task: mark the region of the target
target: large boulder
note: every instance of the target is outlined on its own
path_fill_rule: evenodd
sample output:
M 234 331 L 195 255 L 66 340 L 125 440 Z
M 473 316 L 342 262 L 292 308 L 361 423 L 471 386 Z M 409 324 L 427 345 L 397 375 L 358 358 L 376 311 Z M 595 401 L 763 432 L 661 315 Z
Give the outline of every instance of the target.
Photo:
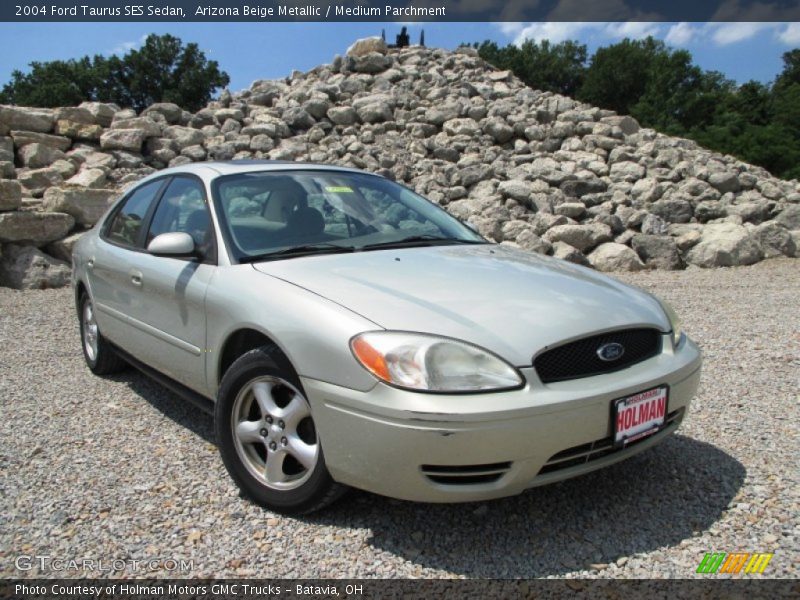
M 166 128 L 164 132 L 164 136 L 174 141 L 179 151 L 190 146 L 202 145 L 206 138 L 205 134 L 200 130 L 188 127 L 174 125 Z
M 443 131 L 448 134 L 453 136 L 457 135 L 476 136 L 480 130 L 478 122 L 470 118 L 456 118 L 446 121 L 443 125 Z
M 99 140 L 104 130 L 101 125 L 93 124 L 87 124 L 79 122 L 67 120 L 57 120 L 55 128 L 55 132 L 59 135 L 75 140 L 88 141 L 95 141 Z
M 615 116 L 602 117 L 601 122 L 612 126 L 619 127 L 624 135 L 632 135 L 636 133 L 640 130 L 640 125 L 633 117 L 627 116 Z
M 179 149 L 175 141 L 167 138 L 149 138 L 145 143 L 146 154 L 163 163 L 166 164 L 178 155 Z
M 354 101 L 353 105 L 361 121 L 365 123 L 376 123 L 393 120 L 393 113 L 391 103 L 391 99 L 384 95 L 379 94 L 369 96 L 360 98 Z
M 33 143 L 24 146 L 18 150 L 17 155 L 20 162 L 23 166 L 34 169 L 45 167 L 50 165 L 56 161 L 66 158 L 64 152 L 42 144 L 37 143 Z
M 757 262 L 763 258 L 763 251 L 757 240 L 749 234 L 745 227 L 731 223 L 712 223 L 705 226 L 702 231 L 700 241 L 686 253 L 685 258 L 687 263 L 706 268 L 730 266 L 747 265 Z
M 612 164 L 610 170 L 610 177 L 613 182 L 634 182 L 644 177 L 646 172 L 645 168 L 633 161 L 623 161 Z
M 43 205 L 46 210 L 69 214 L 80 224 L 86 226 L 93 226 L 105 212 L 117 196 L 117 192 L 109 189 L 87 189 L 79 187 L 67 187 L 65 188 L 51 188 L 45 191 Z
M 4 125 L 10 130 L 16 130 L 47 133 L 53 130 L 54 122 L 54 114 L 52 109 L 9 106 L 0 105 L 0 126 Z
M 518 246 L 526 250 L 542 254 L 547 254 L 552 251 L 552 245 L 543 240 L 530 229 L 525 229 L 520 232 L 515 241 Z
M 21 206 L 22 190 L 19 182 L 11 180 L 0 180 L 0 211 L 10 211 L 15 210 Z
M 356 72 L 362 73 L 373 74 L 380 73 L 388 69 L 393 63 L 392 58 L 378 52 L 369 52 L 369 53 L 353 57 L 351 57 L 351 69 Z
M 3 248 L 3 252 L 0 258 L 0 286 L 10 287 L 16 289 L 42 289 L 63 287 L 69 285 L 71 278 L 71 269 L 68 263 L 57 260 L 43 253 L 34 247 L 9 244 Z
M 17 181 L 26 189 L 28 194 L 34 197 L 41 197 L 47 188 L 62 183 L 64 179 L 62 174 L 57 168 L 50 167 L 39 169 L 31 169 L 19 170 L 17 173 Z
M 501 118 L 496 117 L 494 118 L 487 119 L 483 127 L 484 133 L 490 135 L 496 143 L 503 144 L 511 140 L 514 136 L 514 129 L 510 126 Z
M 663 192 L 663 185 L 656 179 L 648 176 L 647 178 L 641 179 L 635 182 L 631 189 L 631 195 L 640 202 L 645 203 L 649 203 L 657 201 L 661 196 Z
M 320 119 L 324 117 L 332 105 L 330 99 L 327 95 L 318 93 L 311 96 L 307 101 L 303 103 L 303 109 L 309 114 L 316 119 Z
M 591 265 L 596 269 L 600 271 L 637 271 L 646 267 L 639 258 L 635 251 L 625 245 L 612 242 L 608 242 L 600 245 L 588 255 L 588 259 Z
M 88 108 L 84 107 L 62 107 L 54 109 L 54 118 L 56 122 L 63 120 L 88 125 L 98 124 L 97 123 L 94 116 Z
M 791 205 L 782 210 L 780 214 L 776 217 L 775 221 L 789 230 L 800 230 L 800 205 Z
M 161 137 L 163 128 L 162 123 L 147 117 L 132 117 L 128 118 L 115 119 L 111 126 L 111 130 L 141 130 L 144 134 L 145 138 L 154 137 Z
M 105 170 L 98 168 L 88 168 L 80 171 L 75 175 L 68 179 L 65 183 L 69 186 L 88 188 L 102 188 L 107 182 L 107 175 Z
M 640 227 L 641 233 L 649 235 L 665 235 L 668 231 L 669 225 L 662 217 L 649 213 L 643 217 Z
M 19 149 L 30 144 L 39 144 L 63 152 L 69 149 L 73 142 L 68 138 L 60 135 L 56 135 L 26 131 L 12 130 L 10 134 L 15 146 Z
M 759 242 L 763 250 L 765 258 L 771 258 L 783 255 L 791 257 L 797 256 L 797 248 L 793 238 L 789 231 L 785 227 L 774 221 L 770 221 L 754 227 L 751 231 L 752 236 Z
M 682 268 L 682 263 L 675 240 L 671 237 L 640 234 L 635 234 L 631 240 L 631 246 L 648 267 L 670 270 L 674 270 Z
M 560 225 L 553 227 L 546 232 L 543 237 L 548 243 L 562 242 L 566 243 L 582 252 L 586 252 L 601 243 L 610 241 L 612 239 L 610 227 L 603 224 L 595 223 L 590 225 L 574 225 L 570 224 Z
M 376 36 L 374 37 L 363 38 L 354 42 L 347 50 L 346 54 L 350 57 L 355 57 L 364 56 L 373 53 L 377 53 L 385 55 L 388 51 L 388 48 L 385 42 L 382 38 Z
M 725 171 L 721 172 L 715 172 L 710 174 L 708 180 L 709 184 L 721 193 L 734 192 L 738 192 L 740 188 L 740 182 L 736 173 Z
M 61 260 L 71 264 L 72 260 L 72 250 L 77 242 L 86 232 L 77 232 L 67 236 L 67 237 L 48 244 L 45 248 L 47 254 L 59 260 Z
M 162 115 L 168 124 L 178 124 L 181 120 L 184 111 L 177 105 L 173 103 L 155 103 L 147 108 L 142 112 L 142 116 L 147 116 L 156 113 Z
M 7 162 L 14 162 L 14 143 L 11 137 L 4 136 L 0 138 L 0 161 Z
M 80 108 L 83 108 L 93 116 L 94 122 L 102 127 L 110 127 L 115 114 L 121 109 L 115 104 L 96 102 L 84 102 L 80 104 Z
M 105 131 L 100 139 L 100 145 L 103 150 L 125 150 L 135 152 L 140 152 L 146 137 L 145 131 L 138 129 L 114 129 Z
M 14 163 L 10 161 L 0 161 L 0 179 L 12 179 L 16 178 L 16 171 L 14 167 Z
M 595 178 L 589 179 L 572 179 L 564 181 L 559 187 L 565 195 L 576 198 L 581 198 L 587 195 L 604 192 L 607 188 L 607 184 L 603 181 Z
M 555 215 L 562 215 L 569 218 L 579 220 L 586 214 L 586 208 L 584 204 L 580 202 L 566 202 L 559 205 L 555 209 Z
M 534 191 L 533 185 L 527 181 L 514 179 L 499 183 L 498 190 L 504 197 L 511 198 L 519 202 L 528 203 Z
M 693 216 L 691 203 L 686 200 L 672 197 L 670 198 L 663 198 L 653 203 L 649 209 L 651 213 L 661 218 L 668 223 L 688 223 Z
M 335 107 L 331 107 L 327 112 L 327 117 L 336 125 L 346 126 L 354 124 L 358 121 L 358 116 L 355 110 L 349 106 L 337 106 Z
M 728 213 L 726 207 L 721 202 L 713 200 L 699 202 L 695 207 L 694 212 L 695 216 L 699 222 L 704 223 L 712 220 L 726 217 Z
M 447 121 L 458 118 L 462 111 L 462 105 L 457 102 L 446 102 L 440 105 L 435 105 L 429 108 L 425 111 L 424 118 L 425 122 L 438 126 L 442 126 Z
M 557 241 L 552 245 L 553 255 L 556 258 L 584 266 L 591 266 L 586 256 L 577 249 L 570 245 L 564 242 Z
M 67 214 L 55 212 L 47 212 L 16 211 L 0 213 L 0 243 L 24 243 L 40 246 L 65 237 L 75 224 L 74 218 Z
M 301 107 L 292 107 L 285 110 L 282 114 L 282 118 L 287 125 L 294 129 L 308 129 L 314 125 L 315 120 L 306 110 Z

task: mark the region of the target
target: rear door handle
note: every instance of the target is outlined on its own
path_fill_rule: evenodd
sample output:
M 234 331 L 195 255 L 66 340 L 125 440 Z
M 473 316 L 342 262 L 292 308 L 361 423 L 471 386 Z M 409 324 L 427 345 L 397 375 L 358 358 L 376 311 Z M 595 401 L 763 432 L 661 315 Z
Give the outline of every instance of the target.
M 131 271 L 130 274 L 130 278 L 133 285 L 137 286 L 141 286 L 142 284 L 142 273 L 138 271 Z

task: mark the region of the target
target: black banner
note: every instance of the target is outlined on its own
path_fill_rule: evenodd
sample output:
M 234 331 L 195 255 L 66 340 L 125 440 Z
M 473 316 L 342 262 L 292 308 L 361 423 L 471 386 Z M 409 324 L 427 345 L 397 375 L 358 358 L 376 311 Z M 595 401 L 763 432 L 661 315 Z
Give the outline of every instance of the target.
M 113 21 L 170 22 L 192 21 L 219 22 L 247 21 L 253 22 L 306 21 L 352 22 L 357 21 L 422 21 L 465 22 L 568 21 L 589 22 L 622 21 L 661 22 L 686 21 L 800 21 L 800 0 L 673 0 L 669 2 L 657 0 L 509 0 L 502 2 L 491 0 L 347 0 L 340 1 L 300 0 L 277 1 L 263 0 L 159 0 L 155 2 L 138 4 L 130 0 L 4 0 L 0 4 L 0 21 L 39 22 L 109 22 Z
M 5 580 L 0 583 L 0 599 L 12 598 L 20 600 L 86 600 L 90 599 L 131 600 L 179 599 L 208 600 L 322 599 L 361 600 L 391 598 L 406 600 L 429 598 L 490 598 L 515 599 L 568 597 L 574 599 L 606 598 L 621 599 L 633 598 L 662 599 L 704 598 L 712 600 L 797 598 L 800 594 L 800 583 L 796 581 L 756 579 L 719 579 L 713 577 L 678 580 L 583 580 L 579 579 L 503 580 L 450 579 L 440 580 L 194 580 L 140 580 L 96 579 L 62 580 L 50 579 L 28 580 Z

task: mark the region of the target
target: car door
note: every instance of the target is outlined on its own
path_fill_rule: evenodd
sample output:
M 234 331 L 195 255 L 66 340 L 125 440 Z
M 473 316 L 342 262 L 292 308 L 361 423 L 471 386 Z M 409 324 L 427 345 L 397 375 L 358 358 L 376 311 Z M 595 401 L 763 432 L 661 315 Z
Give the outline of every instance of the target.
M 146 231 L 144 226 L 169 178 L 164 177 L 147 182 L 129 192 L 102 226 L 99 238 L 86 262 L 86 270 L 89 287 L 95 306 L 95 312 L 99 328 L 105 337 L 122 349 L 140 360 L 150 346 L 150 336 L 138 327 L 133 315 L 140 313 L 140 286 L 138 280 L 141 260 L 145 255 L 142 245 Z
M 204 186 L 201 180 L 195 177 L 182 175 L 173 177 L 163 192 L 149 222 L 144 242 L 144 248 L 158 235 L 171 232 L 185 232 L 193 237 L 199 255 L 194 258 L 176 258 L 143 254 L 136 264 L 139 281 L 139 298 L 133 316 L 142 323 L 151 340 L 144 362 L 181 383 L 201 393 L 206 393 L 205 363 L 206 359 L 206 314 L 205 307 L 206 291 L 216 272 L 216 243 Z

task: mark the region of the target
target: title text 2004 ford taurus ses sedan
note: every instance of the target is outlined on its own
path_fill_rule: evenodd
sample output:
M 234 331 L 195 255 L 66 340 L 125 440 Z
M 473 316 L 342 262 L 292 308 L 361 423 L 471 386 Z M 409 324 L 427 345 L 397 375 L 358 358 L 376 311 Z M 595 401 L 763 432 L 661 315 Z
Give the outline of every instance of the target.
M 677 429 L 699 384 L 700 351 L 681 331 L 674 311 L 655 297 L 580 266 L 490 243 L 439 207 L 388 179 L 356 170 L 311 164 L 236 161 L 224 163 L 200 163 L 161 171 L 137 183 L 75 247 L 73 279 L 85 359 L 94 374 L 109 374 L 130 362 L 185 396 L 213 408 L 217 443 L 228 472 L 247 496 L 266 507 L 288 513 L 306 513 L 332 502 L 348 485 L 401 499 L 435 502 L 471 501 L 505 496 L 612 464 L 657 443 Z

